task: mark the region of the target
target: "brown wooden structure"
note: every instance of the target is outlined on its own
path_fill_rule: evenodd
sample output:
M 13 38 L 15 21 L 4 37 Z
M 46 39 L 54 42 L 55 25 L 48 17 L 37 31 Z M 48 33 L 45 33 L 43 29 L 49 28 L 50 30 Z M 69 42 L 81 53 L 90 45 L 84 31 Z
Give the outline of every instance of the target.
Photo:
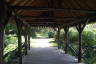
M 3 42 L 4 35 L 3 37 L 4 31 L 4 29 L 6 25 L 8 22 L 9 18 L 14 18 L 14 19 L 16 22 L 18 30 L 18 42 L 19 58 L 19 64 L 22 64 L 22 57 L 21 48 L 22 50 L 21 41 L 21 34 L 22 26 L 26 27 L 26 26 L 28 27 L 26 28 L 25 29 L 25 36 L 26 46 L 25 44 L 26 50 L 26 55 L 27 53 L 27 44 L 29 47 L 30 43 L 30 34 L 27 33 L 29 32 L 26 32 L 26 30 L 28 31 L 30 31 L 26 29 L 29 28 L 32 26 L 33 27 L 49 27 L 56 28 L 61 27 L 59 28 L 64 28 L 66 35 L 66 40 L 67 38 L 67 34 L 69 27 L 73 26 L 77 26 L 76 27 L 79 33 L 79 47 L 78 52 L 79 50 L 78 55 L 78 62 L 81 62 L 82 52 L 82 40 L 81 42 L 82 38 L 81 35 L 84 28 L 87 22 L 90 23 L 95 22 L 96 8 L 96 0 L 0 0 L 0 28 L 1 26 L 0 31 L 0 64 L 3 64 L 3 48 L 4 40 Z M 66 46 L 65 50 L 67 54 L 67 39 L 66 41 Z M 12 23 L 14 23 L 13 21 Z M 58 32 L 60 32 L 59 30 Z M 30 50 L 30 47 L 29 48 Z

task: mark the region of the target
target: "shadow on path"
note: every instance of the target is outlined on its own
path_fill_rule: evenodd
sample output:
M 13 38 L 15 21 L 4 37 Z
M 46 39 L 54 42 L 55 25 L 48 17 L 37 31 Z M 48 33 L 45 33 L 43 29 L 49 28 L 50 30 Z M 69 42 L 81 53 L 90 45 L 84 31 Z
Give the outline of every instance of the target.
M 28 53 L 28 55 L 23 58 L 23 64 L 78 64 L 75 62 L 77 62 L 75 58 L 67 54 L 62 53 L 55 47 L 49 47 L 45 48 L 31 48 L 31 49 Z

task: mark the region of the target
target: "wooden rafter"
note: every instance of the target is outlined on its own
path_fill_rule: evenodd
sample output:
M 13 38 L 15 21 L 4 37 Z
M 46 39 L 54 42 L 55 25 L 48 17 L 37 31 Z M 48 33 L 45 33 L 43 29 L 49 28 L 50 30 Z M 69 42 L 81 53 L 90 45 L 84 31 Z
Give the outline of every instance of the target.
M 73 11 L 77 11 L 85 13 L 96 13 L 96 10 L 83 9 L 79 9 L 71 8 L 54 8 L 42 7 L 38 7 L 26 6 L 11 6 L 12 9 L 23 10 L 28 10 L 41 11 L 61 11 L 68 10 Z

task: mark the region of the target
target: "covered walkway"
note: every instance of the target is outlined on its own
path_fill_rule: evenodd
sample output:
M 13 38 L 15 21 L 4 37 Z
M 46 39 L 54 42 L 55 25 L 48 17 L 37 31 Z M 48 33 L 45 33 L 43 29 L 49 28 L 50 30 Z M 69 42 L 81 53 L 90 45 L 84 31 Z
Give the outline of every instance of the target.
M 23 64 L 79 64 L 77 62 L 79 61 L 76 61 L 76 58 L 71 56 L 67 54 L 62 53 L 64 52 L 60 52 L 60 50 L 59 50 L 55 47 L 49 47 L 45 48 L 31 48 L 31 50 L 29 51 L 27 56 L 24 56 L 23 60 Z
M 83 51 L 82 50 L 82 34 L 83 30 L 86 25 L 86 24 L 91 23 L 95 23 L 96 21 L 96 0 L 0 0 L 0 64 L 5 64 L 4 59 L 4 57 L 8 56 L 10 54 L 4 55 L 4 33 L 5 27 L 8 23 L 15 24 L 17 26 L 17 30 L 18 46 L 16 49 L 14 54 L 17 54 L 16 58 L 20 58 L 18 59 L 19 63 L 17 64 L 22 64 L 22 58 L 23 60 L 23 64 L 24 64 L 25 61 L 25 64 L 36 64 L 56 64 L 73 64 L 71 63 L 75 64 L 73 58 L 67 55 L 64 55 L 68 53 L 69 42 L 68 41 L 68 34 L 69 28 L 73 27 L 77 27 L 76 28 L 78 32 L 78 48 L 76 52 L 72 49 L 75 54 L 78 58 L 78 63 L 81 62 L 82 62 Z M 35 49 L 37 48 L 31 49 L 31 51 L 29 53 L 29 55 L 23 58 L 22 57 L 23 55 L 21 54 L 27 55 L 28 48 L 30 50 L 30 37 L 31 35 L 30 30 L 32 27 L 36 27 L 40 28 L 40 27 L 44 28 L 47 27 L 52 28 L 56 28 L 57 30 L 57 39 L 58 47 L 59 49 L 60 35 L 60 30 L 63 29 L 64 29 L 65 33 L 65 39 L 64 37 L 65 43 L 64 42 L 65 48 L 64 47 L 65 54 L 58 54 L 58 50 L 54 49 L 56 48 L 52 48 L 46 49 L 48 48 L 42 49 L 41 48 Z M 22 34 L 25 38 L 25 42 L 23 44 L 22 41 Z M 72 47 L 71 45 L 70 49 Z M 14 53 L 12 52 L 11 52 L 12 54 Z M 12 58 L 11 58 L 12 60 L 14 59 Z M 32 54 L 31 52 L 32 50 Z M 52 58 L 52 62 L 51 60 Z M 31 62 L 33 63 L 30 63 Z

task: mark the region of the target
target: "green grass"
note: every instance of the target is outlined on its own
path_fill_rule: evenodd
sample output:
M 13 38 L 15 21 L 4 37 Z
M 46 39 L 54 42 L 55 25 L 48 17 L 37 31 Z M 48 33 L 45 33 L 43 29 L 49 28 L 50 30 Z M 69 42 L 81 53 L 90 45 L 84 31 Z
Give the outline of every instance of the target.
M 45 43 L 46 45 L 48 44 L 48 45 L 51 45 L 51 46 L 57 46 L 57 44 L 55 43 L 53 38 L 44 38 L 44 39 L 33 39 L 31 38 L 31 43 L 30 43 L 31 47 L 38 47 L 39 45 L 44 45 Z M 40 44 L 38 45 L 38 43 Z M 42 44 L 43 43 L 43 44 Z M 47 44 L 46 43 L 47 43 Z
M 41 33 L 40 35 L 40 33 L 36 33 L 36 37 L 39 38 L 43 38 L 41 37 L 46 38 L 48 38 L 48 34 L 47 33 L 45 34 Z

